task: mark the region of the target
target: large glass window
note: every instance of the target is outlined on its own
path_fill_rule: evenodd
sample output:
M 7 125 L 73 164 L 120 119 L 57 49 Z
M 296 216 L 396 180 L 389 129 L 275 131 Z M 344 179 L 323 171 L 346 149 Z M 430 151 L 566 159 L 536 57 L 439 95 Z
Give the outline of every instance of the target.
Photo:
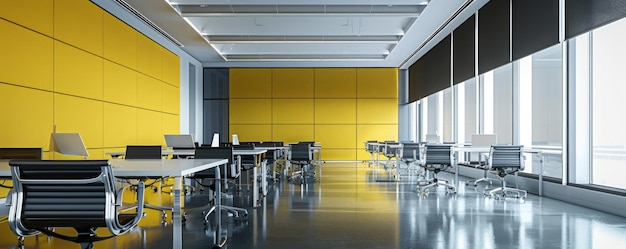
M 512 64 L 508 64 L 494 70 L 487 72 L 479 77 L 480 81 L 480 87 L 483 98 L 482 109 L 482 134 L 497 134 L 498 144 L 513 144 L 513 87 L 512 74 L 513 76 Z
M 561 151 L 563 138 L 563 83 L 562 49 L 561 45 L 556 45 L 515 62 L 517 86 L 516 91 L 519 97 L 518 111 L 519 115 L 518 122 L 519 144 L 537 149 L 548 149 L 555 153 L 544 153 L 543 158 L 543 176 L 562 178 L 563 167 Z M 524 172 L 539 174 L 540 167 L 536 167 L 541 163 L 540 158 L 532 157 L 532 160 L 528 160 Z
M 626 67 L 626 45 L 626 33 L 622 32 L 626 29 L 626 18 L 593 31 L 591 35 L 591 91 L 592 149 L 592 160 L 591 183 L 606 186 L 626 189 L 626 182 L 624 178 L 626 173 L 626 134 L 624 130 L 626 126 L 626 120 L 622 111 L 626 94 L 626 85 L 623 74 Z
M 626 174 L 626 133 L 624 129 L 626 121 L 621 112 L 626 94 L 626 85 L 623 79 L 624 70 L 626 66 L 626 49 L 623 45 L 626 41 L 626 35 L 623 31 L 626 27 L 626 19 L 622 19 L 575 38 L 569 41 L 569 72 L 571 91 L 574 100 L 569 102 L 574 111 L 570 128 L 574 130 L 573 135 L 574 152 L 570 178 L 570 182 L 581 184 L 590 184 L 613 188 L 626 189 L 626 182 L 623 178 Z

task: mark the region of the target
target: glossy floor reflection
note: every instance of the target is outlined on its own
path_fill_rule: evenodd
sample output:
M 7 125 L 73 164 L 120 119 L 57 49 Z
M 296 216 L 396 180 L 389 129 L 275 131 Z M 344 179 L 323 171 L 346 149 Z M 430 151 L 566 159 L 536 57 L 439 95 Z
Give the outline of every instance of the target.
M 379 172 L 363 164 L 349 163 L 326 163 L 323 167 L 323 177 L 321 181 L 302 186 L 281 181 L 272 187 L 262 207 L 253 209 L 251 199 L 246 191 L 224 201 L 249 208 L 250 214 L 247 218 L 237 219 L 224 216 L 223 221 L 223 232 L 229 236 L 225 248 L 234 249 L 263 248 L 279 249 L 284 248 L 501 248 L 612 248 L 626 244 L 626 218 L 611 215 L 546 198 L 530 195 L 524 202 L 516 199 L 495 200 L 482 197 L 483 184 L 477 188 L 460 186 L 457 195 L 446 195 L 443 189 L 424 198 L 417 195 L 414 179 L 403 178 L 399 181 L 393 181 L 383 172 Z M 172 248 L 172 227 L 170 223 L 161 224 L 159 212 L 148 210 L 148 215 L 134 231 L 116 238 L 95 243 L 95 248 Z M 200 210 L 188 213 L 187 220 L 183 225 L 183 248 L 211 248 L 215 232 L 215 224 L 203 225 Z M 79 248 L 71 243 L 39 236 L 25 239 L 25 248 Z M 9 229 L 7 223 L 0 223 L 0 248 L 15 248 L 16 238 Z M 207 198 L 206 194 L 186 198 L 186 207 L 205 205 Z M 151 202 L 170 203 L 170 198 L 166 195 L 150 194 Z M 453 176 L 442 173 L 439 177 L 448 178 Z

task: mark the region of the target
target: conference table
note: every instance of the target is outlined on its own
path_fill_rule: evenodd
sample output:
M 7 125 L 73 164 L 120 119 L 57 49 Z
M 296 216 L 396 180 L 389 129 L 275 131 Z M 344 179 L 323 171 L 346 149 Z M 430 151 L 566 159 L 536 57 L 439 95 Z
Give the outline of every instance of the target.
M 165 159 L 111 159 L 109 161 L 115 176 L 126 177 L 153 177 L 170 176 L 174 178 L 173 191 L 174 200 L 172 210 L 173 239 L 172 248 L 182 248 L 182 211 L 183 207 L 182 196 L 184 193 L 182 190 L 182 180 L 184 176 L 208 169 L 215 169 L 217 181 L 221 178 L 220 166 L 227 165 L 228 159 L 173 159 L 169 160 Z M 216 214 L 215 219 L 217 228 L 213 244 L 222 247 L 226 241 L 226 236 L 222 236 L 221 229 L 221 193 L 220 184 L 216 184 L 216 190 L 215 205 Z M 0 161 L 0 177 L 11 177 L 10 167 L 7 159 Z

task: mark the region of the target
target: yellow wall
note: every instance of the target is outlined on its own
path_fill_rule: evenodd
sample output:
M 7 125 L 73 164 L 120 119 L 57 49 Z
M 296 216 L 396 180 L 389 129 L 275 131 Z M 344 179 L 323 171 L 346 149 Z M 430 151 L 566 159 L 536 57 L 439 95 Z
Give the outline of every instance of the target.
M 0 122 L 0 147 L 43 147 L 45 151 L 49 150 L 50 134 L 56 128 L 56 132 L 77 132 L 81 134 L 92 159 L 107 158 L 105 152 L 122 150 L 127 144 L 164 144 L 163 134 L 179 132 L 180 91 L 179 87 L 180 65 L 179 57 L 145 36 L 88 0 L 39 0 L 36 5 L 26 1 L 0 1 L 0 77 L 0 105 L 3 111 Z M 55 159 L 68 158 L 59 154 L 46 152 L 45 158 Z
M 316 141 L 322 143 L 323 151 L 322 156 L 323 160 L 369 160 L 369 154 L 365 153 L 363 142 L 369 140 L 397 140 L 398 123 L 397 90 L 398 81 L 396 68 L 237 68 L 230 70 L 230 103 L 229 118 L 231 134 L 238 134 L 239 141 L 282 141 L 286 143 L 302 141 Z

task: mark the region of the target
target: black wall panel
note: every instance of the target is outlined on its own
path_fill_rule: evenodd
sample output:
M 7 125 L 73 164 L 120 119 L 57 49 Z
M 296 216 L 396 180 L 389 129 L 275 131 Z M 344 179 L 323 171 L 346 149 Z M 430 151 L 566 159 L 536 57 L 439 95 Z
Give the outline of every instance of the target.
M 475 76 L 475 16 L 473 15 L 453 31 L 453 83 L 456 84 L 460 83 Z
M 491 0 L 478 11 L 478 71 L 479 75 L 510 62 L 510 0 Z
M 558 44 L 559 40 L 559 0 L 512 0 L 512 52 L 513 60 L 516 60 L 553 45 Z
M 579 35 L 601 26 L 620 19 L 626 17 L 626 1 L 622 0 L 570 0 L 565 2 L 565 16 L 566 14 L 565 31 L 566 39 Z

